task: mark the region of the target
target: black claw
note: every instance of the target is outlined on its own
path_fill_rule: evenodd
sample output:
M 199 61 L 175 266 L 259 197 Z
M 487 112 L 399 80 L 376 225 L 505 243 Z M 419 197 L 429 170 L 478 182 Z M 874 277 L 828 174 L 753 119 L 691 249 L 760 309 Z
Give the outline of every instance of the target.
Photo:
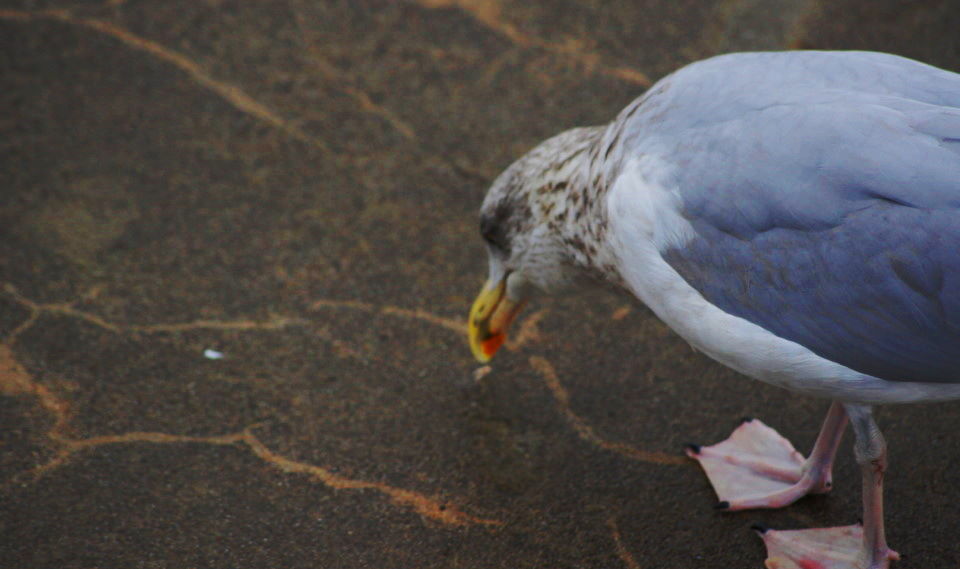
M 730 508 L 730 503 L 727 501 L 721 501 L 716 504 L 715 503 L 714 509 L 719 510 L 725 510 L 729 508 Z
M 701 451 L 701 446 L 693 443 L 688 443 L 684 445 L 684 449 L 685 448 L 689 450 L 695 454 L 699 454 Z
M 759 523 L 756 523 L 751 526 L 751 529 L 757 532 L 762 535 L 766 533 L 770 528 L 764 525 Z
M 755 417 L 745 416 L 741 418 L 740 423 L 741 424 L 751 422 L 755 419 L 753 418 Z

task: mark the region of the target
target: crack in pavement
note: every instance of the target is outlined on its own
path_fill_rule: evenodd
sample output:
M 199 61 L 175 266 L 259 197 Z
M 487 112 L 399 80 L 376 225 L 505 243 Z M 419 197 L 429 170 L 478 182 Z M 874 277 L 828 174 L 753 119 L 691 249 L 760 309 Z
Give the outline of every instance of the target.
M 626 547 L 623 542 L 621 533 L 615 516 L 611 516 L 607 521 L 607 525 L 610 530 L 614 542 L 618 557 L 622 560 L 625 566 L 629 569 L 642 569 L 634 556 Z
M 529 360 L 530 365 L 541 375 L 554 397 L 559 408 L 581 439 L 605 449 L 639 461 L 661 465 L 689 465 L 690 461 L 686 457 L 660 452 L 645 451 L 624 443 L 607 441 L 596 433 L 594 429 L 583 419 L 576 414 L 570 406 L 570 396 L 568 391 L 561 383 L 553 365 L 543 357 L 533 355 Z
M 198 320 L 193 322 L 152 325 L 118 325 L 91 314 L 75 309 L 71 303 L 38 304 L 22 296 L 9 282 L 3 289 L 17 301 L 31 311 L 30 316 L 1 342 L 0 346 L 11 345 L 14 339 L 36 321 L 40 313 L 47 312 L 75 317 L 114 332 L 130 331 L 139 332 L 175 332 L 199 329 L 234 330 L 276 330 L 291 326 L 305 325 L 309 322 L 300 318 L 280 317 L 261 322 L 246 320 L 224 321 Z M 599 436 L 589 424 L 571 410 L 569 393 L 561 383 L 554 367 L 548 360 L 540 356 L 530 356 L 529 361 L 530 366 L 541 375 L 555 399 L 559 408 L 580 438 L 600 447 L 643 462 L 664 465 L 689 464 L 686 458 L 665 453 L 645 451 L 624 443 L 609 441 Z M 460 321 L 436 315 L 422 309 L 407 309 L 389 305 L 379 306 L 362 301 L 321 299 L 313 302 L 308 308 L 313 311 L 328 308 L 345 308 L 424 321 L 461 334 L 466 334 L 466 325 Z M 541 310 L 528 317 L 521 326 L 511 349 L 518 350 L 523 346 L 542 340 L 538 327 L 547 310 Z M 326 328 L 319 328 L 318 336 L 332 344 L 338 355 L 366 361 L 364 355 L 338 339 Z
M 52 303 L 37 303 L 25 297 L 10 283 L 3 285 L 3 291 L 10 295 L 15 301 L 30 312 L 29 317 L 6 336 L 0 343 L 12 344 L 15 339 L 34 324 L 39 316 L 45 313 L 73 317 L 114 333 L 129 332 L 156 333 L 171 332 L 182 332 L 196 330 L 228 330 L 241 331 L 264 330 L 276 330 L 309 324 L 307 319 L 274 315 L 271 319 L 261 321 L 240 319 L 241 320 L 215 320 L 201 319 L 189 322 L 156 324 L 116 324 L 96 315 L 74 308 L 76 302 Z
M 54 21 L 91 30 L 119 41 L 128 47 L 146 53 L 172 65 L 192 78 L 195 83 L 214 93 L 236 109 L 287 134 L 296 140 L 318 148 L 328 155 L 360 167 L 368 163 L 371 158 L 350 153 L 336 152 L 321 138 L 310 134 L 250 95 L 240 87 L 212 76 L 199 64 L 180 52 L 105 20 L 75 16 L 69 9 L 55 9 L 30 11 L 0 9 L 0 19 L 27 23 L 37 21 Z M 346 84 L 340 88 L 356 102 L 361 111 L 383 118 L 407 140 L 416 142 L 418 138 L 414 129 L 390 110 L 376 103 L 341 72 L 323 59 L 319 54 L 314 54 L 313 62 L 327 78 L 335 78 Z M 486 183 L 496 177 L 496 172 L 464 162 L 464 158 L 440 153 L 424 156 L 425 163 L 442 166 L 463 177 Z M 121 6 L 120 2 L 106 6 Z
M 152 40 L 139 36 L 124 28 L 104 20 L 74 16 L 70 11 L 64 10 L 25 11 L 13 10 L 0 10 L 0 19 L 13 20 L 27 22 L 37 20 L 51 20 L 85 28 L 113 38 L 133 49 L 147 53 L 174 66 L 192 78 L 195 82 L 216 94 L 237 109 L 284 132 L 297 140 L 318 147 L 327 152 L 332 151 L 324 141 L 307 133 L 254 98 L 237 86 L 213 77 L 197 63 L 185 55 Z
M 304 22 L 304 16 L 298 11 L 294 11 L 294 17 L 300 33 L 301 39 L 305 46 L 311 62 L 324 78 L 328 80 L 353 99 L 362 111 L 386 120 L 389 124 L 407 140 L 416 141 L 418 137 L 414 128 L 389 109 L 373 101 L 369 94 L 356 86 L 356 79 L 337 67 L 321 54 L 314 44 L 307 36 L 307 27 Z
M 646 87 L 652 86 L 652 82 L 648 76 L 640 71 L 627 66 L 612 66 L 604 63 L 601 55 L 588 49 L 582 39 L 568 37 L 562 42 L 552 42 L 523 32 L 515 25 L 502 18 L 502 6 L 500 0 L 413 0 L 426 9 L 439 9 L 456 7 L 485 26 L 510 40 L 513 44 L 525 48 L 537 48 L 570 60 L 581 66 L 589 73 L 596 73 Z
M 233 434 L 205 436 L 176 435 L 167 433 L 135 431 L 119 434 L 75 439 L 65 434 L 69 424 L 71 411 L 69 403 L 43 384 L 36 382 L 19 362 L 8 344 L 0 344 L 0 395 L 11 397 L 27 395 L 35 397 L 42 408 L 54 417 L 54 423 L 45 436 L 59 448 L 56 456 L 48 462 L 16 475 L 3 486 L 11 485 L 25 476 L 35 480 L 68 463 L 71 457 L 79 452 L 111 445 L 142 443 L 161 444 L 203 444 L 221 446 L 244 445 L 257 457 L 283 472 L 304 474 L 334 490 L 373 490 L 387 497 L 394 504 L 412 510 L 423 518 L 451 526 L 481 525 L 488 526 L 504 525 L 501 521 L 467 514 L 452 504 L 444 502 L 415 491 L 383 483 L 348 478 L 337 474 L 327 468 L 291 459 L 269 449 L 253 432 L 255 425 Z
M 467 334 L 467 327 L 465 322 L 435 315 L 422 309 L 408 309 L 388 305 L 380 306 L 360 301 L 320 299 L 311 303 L 309 310 L 317 310 L 325 308 L 347 308 L 388 315 L 421 320 L 463 334 Z

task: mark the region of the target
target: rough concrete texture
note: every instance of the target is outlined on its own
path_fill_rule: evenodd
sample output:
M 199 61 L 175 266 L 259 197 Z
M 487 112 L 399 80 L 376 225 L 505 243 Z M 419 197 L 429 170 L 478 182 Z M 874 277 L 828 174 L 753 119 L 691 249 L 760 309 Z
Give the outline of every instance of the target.
M 681 455 L 682 442 L 717 442 L 746 414 L 761 417 L 807 450 L 828 405 L 740 377 L 694 352 L 640 305 L 608 293 L 536 301 L 487 376 L 476 379 L 461 323 L 486 270 L 474 212 L 494 175 L 536 142 L 567 127 L 605 122 L 655 80 L 684 63 L 727 50 L 800 47 L 885 49 L 960 70 L 960 9 L 955 1 L 614 1 L 428 0 L 411 1 L 217 0 L 4 0 L 0 12 L 0 566 L 29 568 L 613 568 L 762 567 L 763 547 L 747 527 L 754 521 L 780 528 L 847 524 L 859 517 L 859 476 L 846 440 L 831 495 L 807 498 L 785 510 L 724 514 L 713 511 L 714 494 L 696 464 Z M 960 418 L 955 404 L 890 408 L 879 413 L 892 451 L 887 494 L 889 541 L 905 558 L 897 568 L 945 568 L 958 566 Z

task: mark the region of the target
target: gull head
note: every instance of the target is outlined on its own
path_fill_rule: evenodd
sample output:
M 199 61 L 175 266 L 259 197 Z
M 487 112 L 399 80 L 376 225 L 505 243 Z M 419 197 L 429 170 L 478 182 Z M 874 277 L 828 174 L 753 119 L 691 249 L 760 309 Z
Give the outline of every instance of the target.
M 505 341 L 507 329 L 527 299 L 538 293 L 556 293 L 583 279 L 590 251 L 596 252 L 598 245 L 591 240 L 590 222 L 596 218 L 597 190 L 589 183 L 602 130 L 598 127 L 572 129 L 546 140 L 508 167 L 493 183 L 480 209 L 479 232 L 487 247 L 489 268 L 488 278 L 470 311 L 468 325 L 471 350 L 478 361 L 487 362 Z

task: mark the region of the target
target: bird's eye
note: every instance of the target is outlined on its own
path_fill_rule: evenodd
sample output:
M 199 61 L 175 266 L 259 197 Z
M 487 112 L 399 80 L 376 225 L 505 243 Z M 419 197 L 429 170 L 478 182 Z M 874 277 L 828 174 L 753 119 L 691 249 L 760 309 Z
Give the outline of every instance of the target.
M 497 240 L 495 232 L 491 231 L 482 231 L 481 234 L 482 238 L 489 244 L 494 246 L 498 246 Z
M 481 216 L 479 229 L 481 235 L 487 244 L 500 254 L 510 255 L 510 238 L 507 230 L 508 212 L 505 207 L 500 206 L 492 213 L 486 213 Z
M 489 244 L 493 246 L 500 246 L 499 232 L 496 224 L 488 217 L 482 217 L 480 223 L 480 233 L 483 239 Z

